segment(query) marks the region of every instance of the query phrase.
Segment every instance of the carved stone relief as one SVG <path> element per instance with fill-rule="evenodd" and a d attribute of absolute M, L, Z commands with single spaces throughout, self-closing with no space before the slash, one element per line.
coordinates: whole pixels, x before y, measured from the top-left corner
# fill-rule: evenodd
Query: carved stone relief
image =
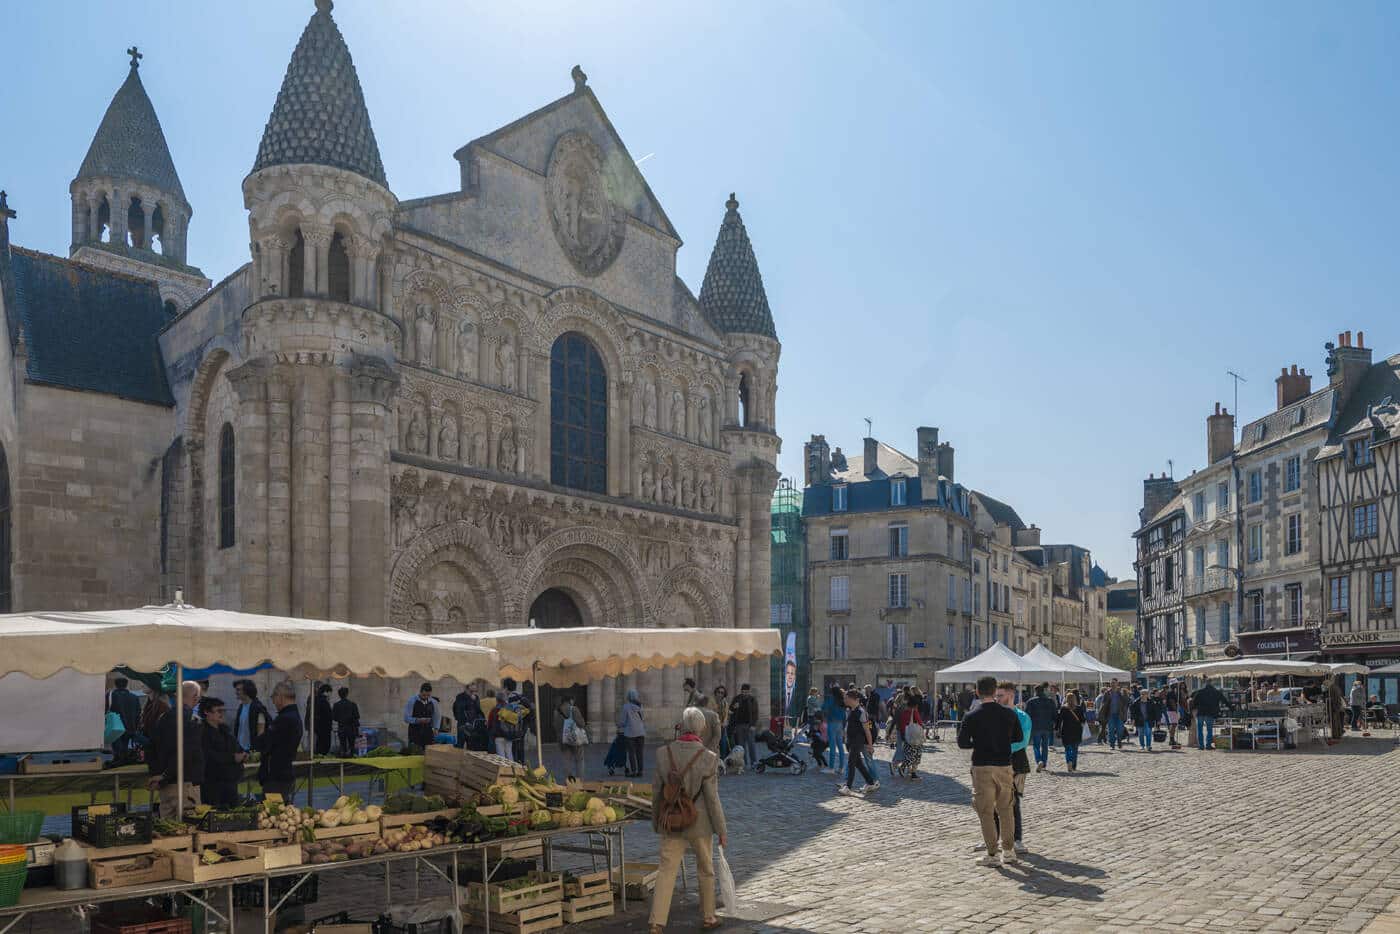
<path fill-rule="evenodd" d="M 460 453 L 459 433 L 455 414 L 448 413 L 443 416 L 438 442 L 438 458 L 451 462 L 458 462 Z"/>
<path fill-rule="evenodd" d="M 436 366 L 435 353 L 435 341 L 436 319 L 431 306 L 427 304 L 420 304 L 416 309 L 414 322 L 416 359 L 419 364 L 432 368 Z"/>
<path fill-rule="evenodd" d="M 602 152 L 590 137 L 580 131 L 568 131 L 555 142 L 547 170 L 547 186 L 550 214 L 556 238 L 565 254 L 578 271 L 589 276 L 597 275 L 609 267 L 620 251 L 626 228 L 625 215 L 612 201 L 609 193 Z"/>
<path fill-rule="evenodd" d="M 517 377 L 516 351 L 513 343 L 509 336 L 504 336 L 501 341 L 496 353 L 497 371 L 500 385 L 504 389 L 511 392 L 516 391 Z"/>
<path fill-rule="evenodd" d="M 465 379 L 474 379 L 478 352 L 478 340 L 475 324 L 468 318 L 464 317 L 459 322 L 456 335 L 456 362 L 455 371 L 458 376 Z"/>

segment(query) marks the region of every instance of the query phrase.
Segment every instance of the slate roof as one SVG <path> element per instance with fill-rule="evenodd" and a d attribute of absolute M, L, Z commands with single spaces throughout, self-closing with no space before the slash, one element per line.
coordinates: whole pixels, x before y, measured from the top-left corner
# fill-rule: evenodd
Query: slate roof
<path fill-rule="evenodd" d="M 6 312 L 12 346 L 21 330 L 28 355 L 26 377 L 31 381 L 72 389 L 99 392 L 133 400 L 170 406 L 174 404 L 157 344 L 157 335 L 168 322 L 157 286 L 153 281 L 97 268 L 24 248 L 10 247 L 8 267 L 12 290 L 6 289 Z"/>
<path fill-rule="evenodd" d="M 316 10 L 295 48 L 263 136 L 252 171 L 283 164 L 312 164 L 339 168 L 362 175 L 388 188 L 385 172 L 350 51 L 330 14 L 330 0 L 318 0 Z"/>
<path fill-rule="evenodd" d="M 78 172 L 78 178 L 108 176 L 145 182 L 185 200 L 185 195 L 157 115 L 140 79 L 138 67 L 133 64 L 125 81 L 118 90 L 107 109 Z"/>
<path fill-rule="evenodd" d="M 892 476 L 899 474 L 912 478 L 918 476 L 918 465 L 916 461 L 884 442 L 878 442 L 876 471 L 868 477 L 864 471 L 863 454 L 855 455 L 846 455 L 847 469 L 843 471 L 833 471 L 832 477 L 839 482 L 857 483 L 876 478 Z"/>
<path fill-rule="evenodd" d="M 1110 612 L 1115 610 L 1136 612 L 1138 608 L 1138 597 L 1136 580 L 1111 585 L 1107 593 L 1106 608 Z"/>
<path fill-rule="evenodd" d="M 1335 420 L 1327 444 L 1320 449 L 1317 458 L 1321 459 L 1341 454 L 1346 436 L 1370 429 L 1373 443 L 1400 436 L 1400 354 L 1372 365 Z"/>
<path fill-rule="evenodd" d="M 732 192 L 726 204 L 726 212 L 703 280 L 699 302 L 708 319 L 722 333 L 753 333 L 776 339 L 776 331 L 754 252 L 738 210 L 738 203 Z"/>
<path fill-rule="evenodd" d="M 996 525 L 1007 525 L 1014 530 L 1024 530 L 1026 525 L 1013 507 L 980 491 L 973 491 L 982 508 L 992 519 Z"/>
<path fill-rule="evenodd" d="M 1328 386 L 1281 409 L 1276 410 L 1244 426 L 1237 450 L 1237 456 L 1245 456 L 1257 449 L 1275 444 L 1282 439 L 1328 425 L 1333 415 L 1335 390 Z"/>

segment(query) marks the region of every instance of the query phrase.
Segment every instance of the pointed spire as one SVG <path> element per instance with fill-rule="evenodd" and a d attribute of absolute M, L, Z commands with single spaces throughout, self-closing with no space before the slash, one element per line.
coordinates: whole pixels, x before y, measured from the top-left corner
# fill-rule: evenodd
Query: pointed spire
<path fill-rule="evenodd" d="M 316 9 L 294 50 L 260 145 L 253 171 L 280 164 L 311 164 L 329 166 L 355 172 L 388 188 L 382 161 L 350 52 L 331 15 L 332 0 L 316 0 Z"/>
<path fill-rule="evenodd" d="M 703 280 L 699 301 L 702 309 L 714 327 L 725 333 L 753 333 L 776 339 L 776 331 L 754 252 L 738 210 L 738 201 L 732 192 L 726 204 L 726 212 Z"/>
<path fill-rule="evenodd" d="M 147 183 L 184 201 L 185 195 L 158 118 L 139 76 L 139 59 L 144 56 L 134 46 L 125 52 L 132 57 L 128 75 L 110 103 L 78 172 L 78 179 L 103 176 Z"/>

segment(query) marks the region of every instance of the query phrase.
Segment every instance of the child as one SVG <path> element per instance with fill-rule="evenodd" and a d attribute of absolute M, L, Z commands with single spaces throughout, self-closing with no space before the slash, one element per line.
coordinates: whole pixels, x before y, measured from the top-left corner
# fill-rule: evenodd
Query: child
<path fill-rule="evenodd" d="M 827 762 L 824 754 L 829 745 L 826 735 L 826 724 L 821 716 L 809 720 L 808 730 L 812 756 L 818 768 L 823 770 L 827 769 Z"/>

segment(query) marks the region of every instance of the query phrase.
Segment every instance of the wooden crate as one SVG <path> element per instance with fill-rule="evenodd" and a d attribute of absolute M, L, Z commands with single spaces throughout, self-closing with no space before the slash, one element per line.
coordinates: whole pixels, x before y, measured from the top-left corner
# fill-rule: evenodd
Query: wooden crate
<path fill-rule="evenodd" d="M 606 890 L 606 884 L 603 893 L 566 899 L 563 906 L 563 915 L 566 923 L 573 924 L 613 915 L 614 911 L 614 903 L 612 893 Z"/>
<path fill-rule="evenodd" d="M 566 897 L 577 898 L 582 898 L 610 893 L 610 883 L 609 874 L 607 870 L 574 875 L 573 879 L 565 879 L 564 884 L 564 893 Z"/>
<path fill-rule="evenodd" d="M 530 859 L 542 857 L 544 852 L 543 841 L 538 838 L 527 837 L 514 840 L 507 840 L 497 844 L 489 844 L 486 849 L 488 858 L 492 860 L 515 859 Z"/>
<path fill-rule="evenodd" d="M 425 793 L 460 796 L 464 789 L 478 792 L 493 784 L 511 780 L 526 773 L 525 767 L 497 755 L 439 745 L 430 747 L 425 751 L 424 770 L 424 789 Z"/>
<path fill-rule="evenodd" d="M 655 889 L 660 864 L 640 862 L 628 862 L 624 865 L 622 875 L 628 898 L 642 899 Z"/>
<path fill-rule="evenodd" d="M 172 858 L 167 854 L 149 850 L 145 853 L 113 858 L 101 858 L 88 861 L 89 885 L 95 889 L 107 889 L 149 884 L 172 879 Z"/>
<path fill-rule="evenodd" d="M 204 883 L 260 873 L 264 868 L 262 850 L 249 844 L 233 843 L 228 845 L 239 858 L 226 860 L 212 865 L 205 865 L 196 851 L 170 853 L 174 879 L 187 882 Z"/>
<path fill-rule="evenodd" d="M 380 823 L 383 829 L 415 824 L 426 823 L 437 818 L 454 819 L 460 814 L 460 809 L 453 808 L 420 813 L 388 814 L 383 814 L 380 819 Z"/>
<path fill-rule="evenodd" d="M 507 934 L 532 934 L 561 927 L 565 924 L 563 915 L 564 909 L 563 903 L 558 901 L 538 905 L 516 911 L 498 914 L 492 911 L 489 921 L 491 931 L 501 931 Z M 477 926 L 486 926 L 486 915 L 473 909 L 465 913 L 469 922 Z"/>
<path fill-rule="evenodd" d="M 526 814 L 526 808 L 524 804 L 519 803 L 511 805 L 502 805 L 498 804 L 480 805 L 476 807 L 476 812 L 483 817 L 508 816 L 520 816 Z"/>
<path fill-rule="evenodd" d="M 71 753 L 61 758 L 55 755 L 37 759 L 32 756 L 24 756 L 19 763 L 19 774 L 53 774 L 95 772 L 101 772 L 103 764 L 101 756 L 95 753 Z"/>
<path fill-rule="evenodd" d="M 194 844 L 193 835 L 181 835 L 177 836 L 156 838 L 150 843 L 135 844 L 126 846 L 99 848 L 80 843 L 89 861 L 96 859 L 109 859 L 147 854 L 191 849 Z"/>
<path fill-rule="evenodd" d="M 274 840 L 288 840 L 286 836 L 277 831 L 266 829 L 256 830 L 212 832 L 200 832 L 196 837 L 198 846 L 202 848 L 230 843 L 263 843 Z"/>
<path fill-rule="evenodd" d="M 301 845 L 296 842 L 289 842 L 284 839 L 277 839 L 246 844 L 261 851 L 264 865 L 267 870 L 302 865 Z"/>
<path fill-rule="evenodd" d="M 335 827 L 315 827 L 314 836 L 316 840 L 323 840 L 343 837 L 376 836 L 380 835 L 380 825 L 378 821 L 361 824 L 340 825 Z"/>
<path fill-rule="evenodd" d="M 500 885 L 471 882 L 466 885 L 466 903 L 475 909 L 489 904 L 494 922 L 496 913 L 514 912 L 539 905 L 562 902 L 563 896 L 562 873 L 530 871 L 526 876 L 533 884 L 506 890 Z"/>

